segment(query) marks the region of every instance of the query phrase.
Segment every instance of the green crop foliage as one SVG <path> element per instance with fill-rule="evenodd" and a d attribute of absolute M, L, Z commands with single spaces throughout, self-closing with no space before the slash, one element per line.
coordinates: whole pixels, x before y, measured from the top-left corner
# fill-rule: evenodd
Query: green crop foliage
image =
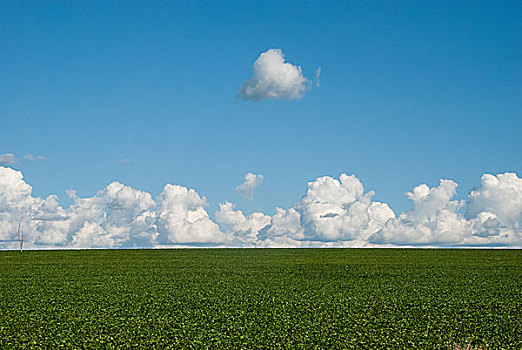
<path fill-rule="evenodd" d="M 431 250 L 409 249 L 173 249 L 169 250 L 113 250 L 0 252 L 0 349 L 25 348 L 58 349 L 62 348 L 147 349 L 181 348 L 192 349 L 250 348 L 279 349 L 450 349 L 457 344 L 468 344 L 475 348 L 502 349 L 522 349 L 522 250 Z"/>

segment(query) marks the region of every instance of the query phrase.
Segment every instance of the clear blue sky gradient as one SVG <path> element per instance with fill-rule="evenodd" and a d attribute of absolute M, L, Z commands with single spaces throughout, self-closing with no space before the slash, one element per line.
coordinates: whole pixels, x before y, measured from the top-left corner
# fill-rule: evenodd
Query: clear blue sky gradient
<path fill-rule="evenodd" d="M 183 184 L 208 197 L 211 211 L 221 201 L 232 201 L 247 212 L 258 210 L 273 214 L 276 206 L 288 208 L 304 194 L 307 182 L 323 175 L 356 174 L 368 190 L 376 190 L 375 199 L 387 202 L 397 213 L 411 206 L 403 194 L 422 182 L 435 186 L 442 177 L 459 182 L 459 196 L 464 199 L 471 188 L 478 185 L 482 173 L 522 172 L 522 2 L 300 2 L 87 2 L 33 2 L 5 1 L 0 4 L 0 153 L 13 153 L 20 159 L 13 167 L 22 170 L 35 195 L 63 194 L 71 187 L 81 196 L 91 196 L 114 180 L 157 194 L 166 183 Z M 301 66 L 305 76 L 311 79 L 316 68 L 322 66 L 321 87 L 311 89 L 302 100 L 248 102 L 235 98 L 241 83 L 252 76 L 252 64 L 260 53 L 270 48 L 281 48 L 290 62 Z M 241 199 L 233 192 L 247 171 L 264 174 L 266 180 L 256 191 L 253 203 Z M 28 153 L 47 157 L 42 161 L 28 161 L 21 157 Z"/>

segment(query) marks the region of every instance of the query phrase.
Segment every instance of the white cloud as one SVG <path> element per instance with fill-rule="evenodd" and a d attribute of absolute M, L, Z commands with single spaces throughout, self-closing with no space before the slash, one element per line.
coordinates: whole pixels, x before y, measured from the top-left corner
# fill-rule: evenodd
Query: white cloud
<path fill-rule="evenodd" d="M 419 185 L 411 192 L 407 193 L 407 197 L 413 201 L 413 211 L 403 213 L 396 219 L 388 220 L 380 231 L 368 238 L 371 243 L 388 243 L 402 245 L 470 246 L 481 245 L 520 245 L 522 241 L 520 234 L 519 225 L 522 209 L 522 180 L 514 174 L 505 173 L 494 176 L 485 174 L 482 178 L 482 186 L 470 192 L 470 200 L 467 204 L 467 210 L 463 210 L 466 204 L 462 201 L 451 200 L 456 194 L 457 184 L 450 180 L 441 180 L 439 186 L 430 188 L 426 185 Z M 467 211 L 466 218 L 460 211 Z"/>
<path fill-rule="evenodd" d="M 516 173 L 507 173 L 495 175 L 484 174 L 481 179 L 481 186 L 475 189 L 470 192 L 470 202 L 467 209 L 467 215 L 470 217 L 476 216 L 481 212 L 487 212 L 495 214 L 499 221 L 506 226 L 519 228 L 522 217 L 522 179 L 517 177 Z"/>
<path fill-rule="evenodd" d="M 0 154 L 0 165 L 10 165 L 15 163 L 16 159 L 13 153 L 7 153 L 5 154 Z"/>
<path fill-rule="evenodd" d="M 20 208 L 22 209 L 32 207 L 34 204 L 34 200 L 31 196 L 32 191 L 32 187 L 24 181 L 22 173 L 13 169 L 5 167 L 0 167 L 0 210 L 4 211 L 13 209 L 14 208 Z"/>
<path fill-rule="evenodd" d="M 160 234 L 160 240 L 162 244 L 171 243 L 224 243 L 225 237 L 221 232 L 218 225 L 211 220 L 205 208 L 206 202 L 205 197 L 200 197 L 198 193 L 192 189 L 188 189 L 182 186 L 168 184 L 164 188 L 157 201 L 158 205 L 158 231 Z"/>
<path fill-rule="evenodd" d="M 41 200 L 38 198 L 32 198 L 32 187 L 23 180 L 23 176 L 21 172 L 5 167 L 0 167 L 0 241 L 14 242 L 17 238 L 17 228 L 19 221 L 24 219 L 24 217 L 30 217 L 33 213 L 36 207 Z"/>
<path fill-rule="evenodd" d="M 146 247 L 154 245 L 156 239 L 155 214 L 153 210 L 156 204 L 149 193 L 143 192 L 117 182 L 113 182 L 95 196 L 88 198 L 74 197 L 74 203 L 68 210 L 68 241 L 72 236 L 73 245 L 82 247 L 97 246 L 103 242 L 110 242 L 111 246 L 137 246 Z M 96 233 L 91 241 L 86 237 L 82 237 L 88 232 Z"/>
<path fill-rule="evenodd" d="M 276 208 L 276 214 L 272 218 L 271 224 L 266 232 L 267 238 L 271 239 L 278 238 L 289 238 L 295 241 L 300 241 L 305 240 L 304 232 L 301 222 L 301 215 L 295 208 L 291 208 L 287 210 L 280 208 Z"/>
<path fill-rule="evenodd" d="M 31 228 L 32 238 L 30 242 L 35 245 L 48 246 L 50 245 L 65 246 L 69 243 L 68 239 L 71 235 L 69 228 L 69 215 L 66 210 L 59 205 L 58 198 L 56 195 L 51 195 L 39 203 L 36 209 L 31 216 L 26 217 L 24 222 L 28 228 Z"/>
<path fill-rule="evenodd" d="M 254 189 L 262 183 L 264 178 L 263 175 L 259 174 L 247 173 L 244 178 L 244 182 L 240 185 L 236 187 L 235 192 L 248 199 L 251 200 L 253 199 L 253 193 Z"/>
<path fill-rule="evenodd" d="M 74 203 L 67 209 L 62 208 L 59 204 L 57 196 L 51 195 L 44 199 L 32 196 L 32 188 L 24 181 L 21 173 L 10 168 L 0 167 L 0 241 L 4 241 L 8 247 L 17 240 L 16 233 L 18 222 L 22 218 L 21 230 L 24 235 L 24 245 L 28 247 L 47 246 L 107 247 L 120 246 L 153 246 L 157 235 L 155 227 L 155 214 L 152 210 L 156 205 L 150 194 L 113 182 L 93 197 L 87 198 L 80 198 L 70 191 Z"/>
<path fill-rule="evenodd" d="M 406 195 L 413 203 L 413 210 L 400 214 L 398 218 L 388 221 L 381 230 L 370 238 L 370 242 L 379 243 L 410 244 L 458 244 L 464 237 L 470 233 L 469 223 L 457 212 L 462 206 L 463 202 L 451 200 L 456 194 L 457 184 L 450 180 L 441 180 L 439 186 L 431 188 L 424 184 L 416 187 Z"/>
<path fill-rule="evenodd" d="M 364 193 L 364 188 L 361 182 L 353 175 L 342 174 L 339 179 L 326 176 L 309 183 L 306 193 L 298 204 L 287 210 L 277 208 L 276 213 L 272 218 L 271 226 L 267 229 L 261 243 L 268 246 L 339 246 L 364 246 L 367 242 L 367 237 L 378 231 L 387 220 L 395 217 L 394 213 L 386 204 L 372 201 L 373 192 Z"/>
<path fill-rule="evenodd" d="M 128 246 L 149 247 L 154 245 L 157 235 L 155 225 L 155 214 L 153 210 L 156 205 L 150 194 L 119 183 L 114 181 L 94 197 L 82 198 L 77 197 L 74 192 L 69 192 L 75 202 L 66 211 L 67 219 L 63 221 L 65 228 L 66 244 L 78 247 L 113 247 Z"/>
<path fill-rule="evenodd" d="M 270 49 L 260 54 L 253 67 L 253 77 L 243 83 L 238 93 L 238 97 L 246 100 L 259 101 L 265 99 L 277 99 L 294 100 L 302 98 L 309 87 L 309 80 L 304 77 L 300 66 L 296 66 L 285 61 L 285 57 L 280 49 Z"/>
<path fill-rule="evenodd" d="M 43 156 L 39 155 L 35 157 L 31 154 L 29 153 L 22 157 L 25 159 L 33 161 L 36 160 L 43 160 L 46 158 Z"/>
<path fill-rule="evenodd" d="M 132 247 L 213 245 L 218 246 L 296 247 L 440 246 L 522 246 L 520 224 L 522 217 L 522 180 L 514 173 L 483 175 L 480 186 L 470 191 L 468 202 L 455 200 L 457 184 L 450 180 L 441 180 L 438 186 L 419 185 L 405 195 L 412 201 L 412 209 L 396 216 L 387 204 L 372 200 L 373 192 L 365 192 L 361 181 L 353 175 L 342 174 L 338 179 L 326 175 L 309 183 L 306 192 L 300 201 L 288 209 L 277 208 L 273 217 L 260 212 L 245 214 L 230 202 L 221 203 L 213 221 L 206 209 L 206 199 L 193 190 L 182 186 L 168 184 L 155 200 L 150 194 L 114 181 L 92 197 L 81 198 L 72 190 L 66 191 L 74 203 L 67 208 L 62 207 L 56 194 L 43 199 L 32 195 L 32 187 L 25 181 L 21 172 L 7 167 L 0 167 L 0 248 L 17 249 L 17 226 L 20 221 L 25 248 L 80 247 Z"/>
<path fill-rule="evenodd" d="M 220 208 L 216 213 L 216 220 L 220 227 L 229 237 L 228 238 L 232 245 L 245 246 L 250 246 L 255 245 L 259 238 L 259 232 L 270 224 L 271 220 L 270 216 L 264 214 L 259 212 L 255 212 L 247 216 L 245 216 L 241 210 L 235 210 L 232 203 L 227 202 L 220 204 Z"/>
<path fill-rule="evenodd" d="M 80 229 L 75 235 L 73 239 L 72 245 L 76 247 L 86 248 L 101 247 L 114 247 L 116 243 L 112 236 L 107 234 L 107 233 L 97 222 L 92 222 L 86 221 Z"/>
<path fill-rule="evenodd" d="M 353 175 L 342 174 L 339 180 L 326 176 L 309 183 L 307 192 L 296 207 L 300 214 L 304 233 L 304 238 L 308 240 L 327 241 L 363 241 L 377 230 L 387 220 L 394 217 L 394 213 L 386 204 L 371 201 L 374 192 L 364 193 L 364 188 L 361 182 Z"/>
<path fill-rule="evenodd" d="M 315 73 L 315 83 L 316 87 L 320 87 L 320 77 L 322 69 L 322 67 L 318 67 L 315 72 L 314 75 Z"/>

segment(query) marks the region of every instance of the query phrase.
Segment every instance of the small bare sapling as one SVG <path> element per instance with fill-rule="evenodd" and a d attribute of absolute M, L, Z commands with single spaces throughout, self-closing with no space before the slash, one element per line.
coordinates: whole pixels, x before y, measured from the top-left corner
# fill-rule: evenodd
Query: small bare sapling
<path fill-rule="evenodd" d="M 19 221 L 17 234 L 18 238 L 19 245 L 20 251 L 21 252 L 23 252 L 23 241 L 24 243 L 23 235 L 20 230 L 21 228 L 21 224 L 23 217 L 21 217 Z"/>

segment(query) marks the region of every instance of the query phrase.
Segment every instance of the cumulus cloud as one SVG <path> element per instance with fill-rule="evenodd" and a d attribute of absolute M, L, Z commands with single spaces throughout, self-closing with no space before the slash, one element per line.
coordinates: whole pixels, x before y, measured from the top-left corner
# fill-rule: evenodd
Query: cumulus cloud
<path fill-rule="evenodd" d="M 16 159 L 13 153 L 7 153 L 5 154 L 0 154 L 0 165 L 10 165 L 15 163 Z"/>
<path fill-rule="evenodd" d="M 254 246 L 259 239 L 259 235 L 260 231 L 269 225 L 271 221 L 271 217 L 259 212 L 255 212 L 247 216 L 245 216 L 241 210 L 236 210 L 233 204 L 228 202 L 220 204 L 220 208 L 216 213 L 216 221 L 224 232 L 228 235 L 228 239 L 231 244 L 237 246 Z"/>
<path fill-rule="evenodd" d="M 481 212 L 486 212 L 493 213 L 503 225 L 519 228 L 522 217 L 522 179 L 517 177 L 516 173 L 505 173 L 496 175 L 484 174 L 481 179 L 481 186 L 475 189 L 470 192 L 470 202 L 467 209 L 467 213 L 468 217 L 476 216 Z"/>
<path fill-rule="evenodd" d="M 518 245 L 522 244 L 519 226 L 522 210 L 522 179 L 518 178 L 515 174 L 508 173 L 495 176 L 491 175 L 483 175 L 481 186 L 470 192 L 468 202 L 452 200 L 456 193 L 457 184 L 450 180 L 441 180 L 439 186 L 431 188 L 424 184 L 416 187 L 406 195 L 413 203 L 413 210 L 403 213 L 398 218 L 387 221 L 381 229 L 369 238 L 370 243 L 388 243 L 400 245 L 434 245 L 443 246 Z M 461 212 L 468 212 L 464 216 Z"/>
<path fill-rule="evenodd" d="M 389 220 L 380 231 L 371 237 L 370 241 L 375 243 L 414 244 L 457 244 L 467 235 L 469 235 L 469 223 L 457 211 L 463 206 L 463 202 L 452 200 L 456 193 L 457 184 L 450 180 L 441 180 L 439 186 L 431 188 L 424 184 L 414 188 L 412 192 L 408 192 L 406 195 L 413 203 L 413 209 L 408 212 L 400 214 L 397 219 Z"/>
<path fill-rule="evenodd" d="M 454 181 L 443 179 L 437 186 L 419 185 L 405 195 L 412 201 L 412 209 L 397 216 L 386 203 L 372 201 L 373 191 L 367 192 L 359 179 L 353 175 L 342 174 L 339 178 L 324 176 L 310 182 L 301 200 L 288 209 L 277 208 L 273 215 L 257 212 L 246 214 L 229 202 L 221 203 L 213 218 L 207 212 L 205 198 L 192 189 L 168 183 L 156 198 L 148 193 L 114 181 L 91 197 L 81 198 L 72 190 L 66 191 L 73 203 L 67 208 L 62 207 L 56 194 L 41 198 L 32 195 L 32 187 L 25 181 L 21 172 L 7 167 L 0 167 L 0 249 L 16 249 L 18 244 L 17 228 L 20 221 L 26 248 L 77 247 L 81 248 L 106 247 L 202 246 L 281 247 L 392 246 L 522 246 L 520 223 L 522 219 L 522 179 L 513 173 L 483 176 L 480 185 L 471 191 L 467 201 L 455 200 L 458 185 Z"/>
<path fill-rule="evenodd" d="M 272 217 L 270 226 L 266 232 L 266 239 L 279 241 L 288 238 L 294 241 L 301 241 L 305 240 L 304 231 L 301 221 L 301 214 L 294 207 L 287 210 L 280 208 L 276 208 L 276 214 Z"/>
<path fill-rule="evenodd" d="M 301 221 L 303 228 L 304 239 L 308 240 L 329 241 L 363 241 L 386 221 L 394 216 L 393 211 L 385 204 L 378 202 L 374 202 L 370 199 L 374 194 L 373 190 L 365 194 L 363 184 L 353 175 L 342 174 L 338 180 L 328 176 L 322 177 L 308 184 L 307 192 L 296 207 L 301 216 Z"/>
<path fill-rule="evenodd" d="M 280 49 L 270 49 L 260 54 L 253 67 L 253 76 L 250 80 L 244 81 L 238 93 L 238 97 L 245 100 L 258 101 L 265 99 L 277 99 L 294 100 L 302 98 L 309 87 L 310 81 L 303 76 L 301 67 L 285 62 L 285 57 L 283 53 Z"/>
<path fill-rule="evenodd" d="M 253 198 L 253 193 L 254 189 L 262 183 L 264 178 L 263 175 L 259 174 L 247 173 L 244 178 L 244 182 L 236 187 L 235 192 L 240 195 L 250 200 L 254 199 Z"/>
<path fill-rule="evenodd" d="M 74 197 L 74 203 L 68 210 L 68 236 L 72 236 L 72 246 L 85 247 L 93 246 L 98 247 L 107 246 L 111 247 L 128 246 L 149 247 L 154 245 L 157 236 L 154 209 L 156 204 L 150 194 L 116 182 L 113 182 L 95 196 L 88 198 L 82 198 Z"/>
<path fill-rule="evenodd" d="M 353 175 L 342 174 L 338 179 L 327 176 L 321 177 L 309 183 L 306 193 L 296 205 L 288 210 L 277 208 L 270 225 L 261 238 L 263 244 L 267 246 L 297 246 L 316 247 L 349 246 L 358 247 L 366 245 L 368 237 L 378 231 L 387 220 L 396 217 L 387 204 L 372 201 L 373 191 L 365 193 L 362 183 Z"/>
<path fill-rule="evenodd" d="M 32 187 L 24 181 L 21 172 L 8 168 L 0 167 L 0 241 L 4 241 L 8 247 L 16 240 L 16 227 L 20 218 L 22 220 L 21 231 L 25 232 L 24 243 L 29 247 L 47 246 L 78 247 L 87 248 L 91 247 L 142 246 L 153 246 L 155 242 L 155 215 L 151 210 L 156 205 L 150 194 L 123 185 L 117 182 L 113 182 L 95 196 L 87 198 L 79 198 L 73 192 L 69 192 L 73 197 L 74 202 L 67 210 L 60 206 L 56 195 L 51 195 L 44 199 L 32 196 Z"/>
<path fill-rule="evenodd" d="M 164 188 L 157 201 L 158 205 L 158 230 L 163 244 L 172 243 L 225 243 L 225 237 L 221 232 L 218 225 L 211 220 L 205 208 L 206 203 L 206 199 L 200 196 L 195 190 L 186 188 L 182 186 L 168 184 Z"/>
<path fill-rule="evenodd" d="M 31 196 L 32 191 L 32 187 L 24 181 L 22 173 L 13 169 L 4 167 L 0 167 L 0 242 L 13 242 L 17 240 L 17 228 L 18 224 L 25 217 L 31 216 L 41 200 Z"/>

